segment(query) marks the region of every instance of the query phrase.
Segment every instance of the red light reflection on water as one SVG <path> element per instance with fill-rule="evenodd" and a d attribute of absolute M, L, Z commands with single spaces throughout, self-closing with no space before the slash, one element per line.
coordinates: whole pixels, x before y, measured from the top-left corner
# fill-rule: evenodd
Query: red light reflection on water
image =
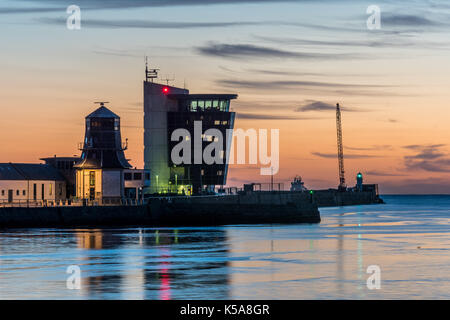
<path fill-rule="evenodd" d="M 161 265 L 160 276 L 161 282 L 159 292 L 159 299 L 162 300 L 170 300 L 171 296 L 170 280 L 169 269 L 168 267 L 170 263 L 166 260 L 171 257 L 170 256 L 168 250 L 164 250 L 164 253 L 160 257 L 166 261 L 162 261 Z"/>

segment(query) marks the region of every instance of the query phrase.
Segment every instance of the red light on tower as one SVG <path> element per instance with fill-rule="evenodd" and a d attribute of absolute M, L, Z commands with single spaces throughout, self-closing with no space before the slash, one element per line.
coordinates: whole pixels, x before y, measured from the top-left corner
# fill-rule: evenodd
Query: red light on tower
<path fill-rule="evenodd" d="M 163 91 L 164 94 L 168 94 L 169 92 L 169 88 L 167 87 L 163 87 L 162 91 Z"/>

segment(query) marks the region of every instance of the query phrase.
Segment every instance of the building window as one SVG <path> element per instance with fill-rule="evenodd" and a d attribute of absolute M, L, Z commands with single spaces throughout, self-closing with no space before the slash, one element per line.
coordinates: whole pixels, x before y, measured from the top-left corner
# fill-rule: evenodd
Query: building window
<path fill-rule="evenodd" d="M 90 171 L 89 174 L 89 182 L 90 186 L 95 186 L 95 171 Z"/>
<path fill-rule="evenodd" d="M 49 194 L 51 197 L 52 194 L 52 190 L 53 192 L 52 188 L 53 189 L 51 182 L 49 185 Z"/>
<path fill-rule="evenodd" d="M 124 173 L 124 180 L 132 180 L 132 173 L 128 172 Z"/>
<path fill-rule="evenodd" d="M 142 180 L 142 173 L 134 173 L 134 180 Z"/>
<path fill-rule="evenodd" d="M 26 194 L 26 190 L 25 191 L 24 189 L 22 193 L 24 197 Z"/>
<path fill-rule="evenodd" d="M 5 194 L 5 190 L 2 190 L 1 193 L 3 197 Z"/>
<path fill-rule="evenodd" d="M 192 111 L 196 111 L 197 109 L 197 101 L 195 100 L 191 102 L 191 109 Z"/>
<path fill-rule="evenodd" d="M 19 196 L 20 194 L 20 190 L 16 190 L 16 195 Z"/>

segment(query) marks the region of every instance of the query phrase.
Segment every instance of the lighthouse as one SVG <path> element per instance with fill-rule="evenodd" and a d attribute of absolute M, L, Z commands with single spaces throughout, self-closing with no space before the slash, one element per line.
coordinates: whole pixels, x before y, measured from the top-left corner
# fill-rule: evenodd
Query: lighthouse
<path fill-rule="evenodd" d="M 124 176 L 123 171 L 132 167 L 125 157 L 124 151 L 127 149 L 127 143 L 123 144 L 121 139 L 120 122 L 120 117 L 105 107 L 105 102 L 98 102 L 101 106 L 85 118 L 85 137 L 79 148 L 82 152 L 80 161 L 74 166 L 76 170 L 76 194 L 79 199 L 97 200 L 108 201 L 112 203 L 118 201 L 124 197 Z"/>

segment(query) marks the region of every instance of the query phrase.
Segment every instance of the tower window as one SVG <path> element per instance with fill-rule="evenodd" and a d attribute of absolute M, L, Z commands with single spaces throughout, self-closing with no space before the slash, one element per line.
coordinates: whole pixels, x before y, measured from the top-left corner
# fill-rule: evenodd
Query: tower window
<path fill-rule="evenodd" d="M 90 171 L 89 174 L 89 182 L 90 186 L 95 186 L 95 171 Z"/>
<path fill-rule="evenodd" d="M 125 172 L 124 175 L 124 180 L 132 180 L 132 173 L 128 172 Z"/>

